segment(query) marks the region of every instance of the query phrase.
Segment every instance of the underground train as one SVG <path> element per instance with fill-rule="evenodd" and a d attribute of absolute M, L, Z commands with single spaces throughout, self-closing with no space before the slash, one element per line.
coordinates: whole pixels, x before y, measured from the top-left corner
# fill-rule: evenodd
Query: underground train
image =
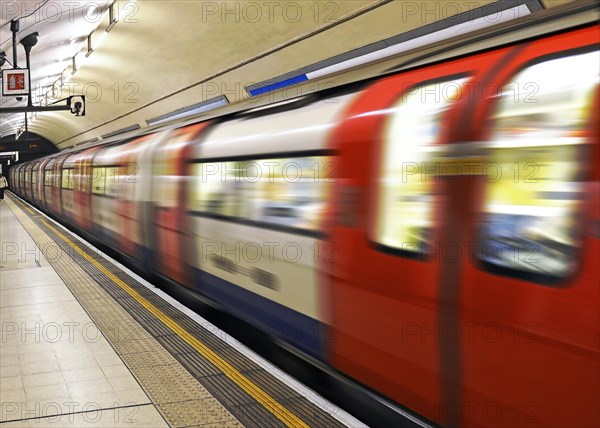
<path fill-rule="evenodd" d="M 442 426 L 505 426 L 600 427 L 600 149 L 599 32 L 597 23 L 561 26 L 558 17 L 551 31 L 524 39 L 502 39 L 497 46 L 415 66 L 306 98 L 193 123 L 175 123 L 137 135 L 63 152 L 13 167 L 8 174 L 12 192 L 161 275 L 196 292 L 232 314 L 404 408 Z"/>

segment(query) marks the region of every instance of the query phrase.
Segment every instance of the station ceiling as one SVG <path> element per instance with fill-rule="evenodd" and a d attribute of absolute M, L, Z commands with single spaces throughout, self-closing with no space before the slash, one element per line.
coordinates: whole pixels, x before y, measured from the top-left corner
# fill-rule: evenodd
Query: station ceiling
<path fill-rule="evenodd" d="M 61 150 L 132 126 L 147 127 L 147 120 L 224 94 L 233 104 L 249 97 L 245 87 L 448 17 L 494 1 L 410 1 L 388 0 L 296 1 L 240 1 L 94 0 L 41 1 L 37 0 L 3 0 L 1 4 L 0 29 L 0 51 L 5 51 L 8 60 L 13 63 L 11 20 L 21 18 L 17 41 L 36 31 L 41 36 L 31 52 L 33 100 L 35 105 L 46 105 L 70 95 L 86 95 L 86 116 L 77 118 L 65 111 L 33 113 L 28 115 L 28 129 L 52 142 Z M 0 117 L 0 137 L 16 134 L 24 125 L 24 113 L 2 113 Z M 2 97 L 0 107 L 24 106 L 27 102 Z M 25 67 L 24 47 L 18 44 L 18 66 Z M 546 8 L 562 5 L 570 0 L 544 0 Z M 87 56 L 89 45 L 94 50 Z M 76 69 L 73 73 L 73 56 Z"/>

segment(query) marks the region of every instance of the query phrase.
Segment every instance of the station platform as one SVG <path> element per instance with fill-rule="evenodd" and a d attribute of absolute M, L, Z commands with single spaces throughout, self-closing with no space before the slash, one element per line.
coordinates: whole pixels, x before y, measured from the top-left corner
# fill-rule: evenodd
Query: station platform
<path fill-rule="evenodd" d="M 20 199 L 7 192 L 0 206 L 0 305 L 1 329 L 0 348 L 1 404 L 0 427 L 243 427 L 359 427 L 366 426 L 280 370 L 219 329 Z"/>

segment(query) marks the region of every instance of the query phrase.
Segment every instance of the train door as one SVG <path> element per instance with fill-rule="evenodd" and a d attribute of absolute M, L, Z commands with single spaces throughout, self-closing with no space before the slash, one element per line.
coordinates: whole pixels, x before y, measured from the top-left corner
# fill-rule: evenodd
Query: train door
<path fill-rule="evenodd" d="M 24 197 L 23 195 L 24 183 L 23 185 L 24 175 L 24 164 L 22 164 L 17 167 L 16 180 L 17 188 L 19 196 L 22 198 Z"/>
<path fill-rule="evenodd" d="M 63 215 L 66 220 L 73 222 L 76 224 L 79 222 L 78 215 L 77 216 L 78 210 L 75 200 L 75 162 L 79 154 L 74 153 L 66 157 L 61 167 L 62 177 L 61 186 L 62 208 Z"/>
<path fill-rule="evenodd" d="M 53 209 L 54 177 L 54 166 L 53 166 L 56 162 L 56 158 L 51 158 L 49 162 L 45 165 L 44 184 L 44 192 L 45 208 L 50 211 L 54 210 Z"/>
<path fill-rule="evenodd" d="M 156 198 L 162 197 L 152 189 L 156 184 L 153 178 L 156 173 L 156 167 L 155 152 L 166 140 L 171 132 L 167 130 L 153 135 L 152 138 L 144 142 L 144 149 L 136 156 L 136 171 L 139 181 L 135 183 L 135 197 L 137 212 L 140 224 L 140 235 L 143 252 L 142 257 L 144 266 L 149 270 L 155 270 L 157 263 L 156 259 L 157 249 L 157 242 L 155 222 L 156 215 L 155 211 L 156 207 Z"/>
<path fill-rule="evenodd" d="M 119 248 L 119 240 L 124 231 L 118 217 L 117 212 L 121 190 L 121 181 L 119 175 L 119 163 L 122 156 L 124 144 L 117 144 L 99 148 L 97 153 L 94 157 L 92 167 L 91 210 L 91 217 L 93 233 L 98 237 L 106 244 L 114 248 Z"/>
<path fill-rule="evenodd" d="M 146 177 L 141 177 L 140 168 L 140 160 L 142 153 L 148 149 L 148 144 L 155 134 L 151 134 L 134 140 L 125 145 L 119 159 L 119 179 L 121 183 L 121 191 L 116 210 L 118 221 L 121 225 L 121 230 L 126 232 L 120 235 L 120 247 L 122 252 L 142 262 L 144 261 L 145 248 L 143 244 L 144 240 L 142 235 L 141 202 L 141 190 L 142 185 L 141 181 Z"/>
<path fill-rule="evenodd" d="M 36 202 L 39 207 L 43 207 L 43 201 L 44 179 L 44 166 L 47 160 L 41 160 L 36 166 L 36 173 L 37 171 L 36 178 L 37 183 L 36 186 L 36 193 L 37 191 Z"/>
<path fill-rule="evenodd" d="M 62 208 L 62 188 L 63 178 L 62 169 L 63 163 L 68 155 L 64 155 L 56 158 L 56 160 L 52 166 L 53 177 L 52 188 L 52 211 L 57 215 L 62 216 L 63 213 Z"/>
<path fill-rule="evenodd" d="M 475 128 L 472 136 L 486 151 L 487 172 L 472 195 L 473 211 L 465 214 L 467 220 L 465 239 L 475 244 L 472 257 L 461 259 L 460 326 L 471 326 L 469 337 L 464 330 L 460 348 L 462 392 L 461 401 L 481 405 L 476 411 L 462 414 L 461 426 L 513 426 L 576 427 L 599 426 L 600 379 L 599 318 L 600 248 L 598 226 L 600 217 L 598 147 L 598 108 L 600 57 L 598 49 L 599 33 L 596 27 L 529 43 L 496 79 L 498 96 L 482 99 L 472 117 Z"/>
<path fill-rule="evenodd" d="M 168 140 L 159 147 L 155 153 L 155 171 L 153 187 L 155 210 L 154 220 L 156 233 L 156 268 L 162 274 L 177 281 L 182 284 L 191 284 L 191 279 L 186 276 L 190 269 L 185 265 L 184 243 L 187 228 L 185 224 L 185 203 L 186 193 L 184 176 L 187 166 L 187 161 L 190 157 L 190 149 L 199 133 L 206 128 L 207 122 L 174 130 Z"/>
<path fill-rule="evenodd" d="M 15 172 L 14 173 L 14 190 L 16 194 L 20 194 L 20 169 L 21 165 L 16 165 L 14 168 Z"/>
<path fill-rule="evenodd" d="M 15 191 L 15 183 L 14 179 L 15 173 L 15 169 L 13 166 L 9 171 L 9 179 L 8 177 L 9 182 L 9 186 L 10 190 Z"/>
<path fill-rule="evenodd" d="M 20 194 L 21 198 L 26 199 L 26 188 L 25 173 L 27 165 L 27 163 L 24 164 L 23 163 L 19 171 Z"/>
<path fill-rule="evenodd" d="M 18 175 L 19 167 L 20 166 L 16 165 L 11 168 L 12 173 L 11 190 L 16 194 L 18 194 L 19 183 L 18 182 Z"/>
<path fill-rule="evenodd" d="M 74 169 L 74 179 L 75 191 L 74 196 L 77 213 L 78 226 L 88 231 L 91 231 L 91 196 L 92 174 L 92 165 L 93 157 L 98 150 L 97 146 L 81 152 L 76 159 Z"/>
<path fill-rule="evenodd" d="M 45 209 L 47 204 L 46 197 L 46 184 L 47 180 L 46 176 L 47 172 L 46 167 L 49 162 L 50 162 L 51 158 L 47 158 L 41 162 L 39 169 L 38 179 L 39 183 L 39 188 L 40 208 Z"/>
<path fill-rule="evenodd" d="M 25 171 L 27 164 L 23 164 L 20 169 L 19 174 L 20 191 L 21 195 L 20 196 L 25 199 L 26 197 L 26 192 Z"/>
<path fill-rule="evenodd" d="M 18 176 L 19 190 L 19 196 L 24 199 L 25 199 L 25 168 L 27 164 L 21 164 L 19 168 Z"/>
<path fill-rule="evenodd" d="M 442 173 L 436 169 L 436 153 L 444 148 L 454 134 L 458 112 L 468 105 L 473 93 L 492 75 L 494 69 L 511 55 L 511 48 L 413 71 L 389 78 L 368 88 L 350 109 L 345 120 L 333 136 L 334 146 L 339 146 L 338 174 L 340 178 L 335 185 L 335 218 L 331 233 L 333 246 L 330 256 L 331 265 L 333 324 L 334 335 L 331 344 L 331 358 L 335 367 L 436 422 L 446 423 L 448 419 L 442 410 L 443 404 L 456 399 L 457 369 L 461 363 L 457 359 L 457 343 L 447 339 L 456 310 L 456 300 L 439 289 L 440 281 L 447 276 L 444 258 L 455 257 L 453 248 L 443 248 L 443 237 L 455 220 L 448 212 L 449 202 L 445 195 L 447 183 L 439 178 Z"/>
<path fill-rule="evenodd" d="M 25 176 L 24 180 L 25 186 L 25 197 L 28 201 L 32 202 L 32 173 L 33 163 L 30 162 L 25 165 Z"/>
<path fill-rule="evenodd" d="M 40 203 L 39 180 L 39 174 L 41 162 L 33 162 L 31 179 L 32 183 L 32 201 L 37 205 L 41 204 Z"/>

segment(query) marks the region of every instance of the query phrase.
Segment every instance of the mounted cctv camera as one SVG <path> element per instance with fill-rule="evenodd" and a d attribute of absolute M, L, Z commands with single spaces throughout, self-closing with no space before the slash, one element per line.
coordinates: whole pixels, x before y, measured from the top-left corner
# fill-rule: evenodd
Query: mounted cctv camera
<path fill-rule="evenodd" d="M 75 115 L 76 116 L 85 116 L 85 96 L 73 96 L 69 97 L 69 104 L 71 113 Z"/>

